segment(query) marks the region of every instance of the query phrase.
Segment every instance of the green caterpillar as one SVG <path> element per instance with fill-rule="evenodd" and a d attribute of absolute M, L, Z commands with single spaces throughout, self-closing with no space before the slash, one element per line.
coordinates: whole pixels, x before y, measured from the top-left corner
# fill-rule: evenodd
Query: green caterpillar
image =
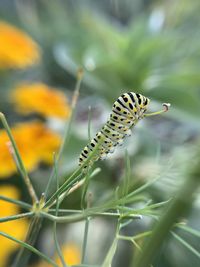
<path fill-rule="evenodd" d="M 114 103 L 112 109 L 109 119 L 106 123 L 86 147 L 82 151 L 79 158 L 79 165 L 81 166 L 86 161 L 88 157 L 96 147 L 101 139 L 103 141 L 98 149 L 98 151 L 92 161 L 101 160 L 105 159 L 108 153 L 112 153 L 117 145 L 121 145 L 123 143 L 123 139 L 127 136 L 131 136 L 131 128 L 135 126 L 138 121 L 143 118 L 148 106 L 150 102 L 149 98 L 137 93 L 129 92 L 130 93 L 125 93 L 120 96 Z"/>

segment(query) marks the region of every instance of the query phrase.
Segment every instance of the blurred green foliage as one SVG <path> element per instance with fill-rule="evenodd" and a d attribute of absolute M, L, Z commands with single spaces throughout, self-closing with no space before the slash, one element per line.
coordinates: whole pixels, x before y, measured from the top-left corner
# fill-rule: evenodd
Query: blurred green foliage
<path fill-rule="evenodd" d="M 200 143 L 199 137 L 200 127 L 200 38 L 199 30 L 200 26 L 200 1 L 196 0 L 153 1 L 122 1 L 118 0 L 108 1 L 66 1 L 41 1 L 27 1 L 19 0 L 12 3 L 1 2 L 1 18 L 11 22 L 27 31 L 39 44 L 42 50 L 42 62 L 38 67 L 22 71 L 1 73 L 1 107 L 10 117 L 13 122 L 17 118 L 10 115 L 9 106 L 5 99 L 6 90 L 12 90 L 12 86 L 22 79 L 35 80 L 40 80 L 64 89 L 70 95 L 74 85 L 77 68 L 81 66 L 85 71 L 76 118 L 69 146 L 65 148 L 61 167 L 62 173 L 70 172 L 77 164 L 78 155 L 87 140 L 86 136 L 80 136 L 80 129 L 87 128 L 87 117 L 81 121 L 80 117 L 83 113 L 87 114 L 89 104 L 95 111 L 96 103 L 101 102 L 102 106 L 100 113 L 105 118 L 109 113 L 108 109 L 116 98 L 123 92 L 132 91 L 141 93 L 149 97 L 152 101 L 151 109 L 156 110 L 162 102 L 170 102 L 172 107 L 168 113 L 159 118 L 146 119 L 143 125 L 134 131 L 134 135 L 125 146 L 129 147 L 132 175 L 131 188 L 134 188 L 157 176 L 162 177 L 146 193 L 147 198 L 157 201 L 165 200 L 173 194 L 175 190 L 186 176 L 188 167 L 192 164 L 191 159 Z M 115 156 L 104 163 L 98 163 L 102 170 L 91 187 L 96 199 L 101 198 L 99 191 L 109 195 L 115 185 L 121 182 L 123 176 L 124 160 L 124 147 Z M 198 262 L 194 255 L 170 240 L 165 246 L 155 267 L 198 266 Z M 188 220 L 190 225 L 199 230 L 199 198 L 196 205 L 190 212 Z M 93 116 L 92 123 L 99 122 L 92 129 L 94 133 L 101 125 L 103 119 Z M 77 195 L 70 198 L 68 205 L 77 205 Z M 46 170 L 39 170 L 34 173 L 33 177 L 43 176 Z M 199 249 L 199 244 L 194 237 L 191 242 Z M 139 229 L 147 227 L 143 224 Z M 173 250 L 173 255 L 169 257 Z"/>
<path fill-rule="evenodd" d="M 82 66 L 86 69 L 84 82 L 87 90 L 101 94 L 112 102 L 122 91 L 131 89 L 145 94 L 157 101 L 170 101 L 175 110 L 181 111 L 183 117 L 188 115 L 197 119 L 199 112 L 199 58 L 198 34 L 199 20 L 195 15 L 199 7 L 198 1 L 174 1 L 167 4 L 158 3 L 150 8 L 144 9 L 137 14 L 133 13 L 128 22 L 122 24 L 117 16 L 113 18 L 102 12 L 89 6 L 90 1 L 85 1 L 81 4 L 76 1 L 63 1 L 39 1 L 35 3 L 29 1 L 18 6 L 19 16 L 27 29 L 38 39 L 44 49 L 44 65 L 46 73 L 53 82 L 63 83 L 65 73 L 58 67 L 66 69 L 69 74 L 75 75 L 78 66 Z M 134 10 L 135 5 L 125 1 L 123 5 L 131 5 Z M 116 1 L 116 5 L 122 5 L 120 1 Z"/>

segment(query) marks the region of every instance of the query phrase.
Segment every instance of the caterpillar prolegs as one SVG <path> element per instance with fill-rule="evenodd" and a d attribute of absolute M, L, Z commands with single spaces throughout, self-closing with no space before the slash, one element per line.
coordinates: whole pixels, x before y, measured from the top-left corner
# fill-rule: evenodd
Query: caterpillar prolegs
<path fill-rule="evenodd" d="M 106 123 L 91 141 L 82 151 L 79 158 L 79 166 L 83 165 L 88 158 L 95 149 L 97 149 L 95 156 L 91 158 L 89 165 L 94 161 L 99 159 L 101 160 L 105 159 L 108 153 L 112 153 L 114 151 L 115 147 L 122 144 L 125 137 L 131 135 L 131 128 L 135 126 L 137 122 L 145 116 L 159 114 L 168 110 L 169 104 L 162 104 L 165 106 L 165 110 L 149 114 L 145 114 L 145 113 L 150 102 L 149 98 L 139 94 L 132 92 L 122 94 L 115 102 L 114 102 L 110 116 Z"/>

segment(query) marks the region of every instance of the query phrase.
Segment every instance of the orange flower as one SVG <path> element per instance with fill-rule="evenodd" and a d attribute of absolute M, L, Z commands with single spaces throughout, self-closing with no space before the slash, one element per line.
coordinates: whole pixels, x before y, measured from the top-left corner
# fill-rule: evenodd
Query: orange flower
<path fill-rule="evenodd" d="M 64 259 L 66 264 L 70 266 L 75 265 L 77 265 L 81 263 L 81 251 L 79 246 L 78 246 L 74 243 L 68 243 L 61 248 Z M 50 267 L 51 265 L 43 261 L 38 264 L 31 267 Z M 54 258 L 55 262 L 60 266 L 62 266 L 62 265 L 58 256 L 57 256 L 55 257 Z"/>
<path fill-rule="evenodd" d="M 53 89 L 42 83 L 35 83 L 31 84 L 27 83 L 24 83 L 18 86 L 17 86 L 11 96 L 12 99 L 17 111 L 22 114 L 38 113 L 46 117 L 58 117 L 64 119 L 68 118 L 70 115 L 70 108 L 66 99 L 65 94 L 60 91 Z"/>
<path fill-rule="evenodd" d="M 28 221 L 24 219 L 19 219 L 21 220 L 17 220 L 3 223 L 0 224 L 0 231 L 1 231 L 5 232 L 18 239 L 23 240 L 27 231 L 28 227 Z M 0 267 L 2 267 L 6 266 L 6 262 L 8 261 L 10 254 L 19 246 L 14 242 L 9 240 L 4 237 L 0 236 Z M 17 214 L 20 212 L 18 207 L 16 205 L 0 200 L 0 217 L 4 217 Z M 16 199 L 19 199 L 19 193 L 17 189 L 13 186 L 8 185 L 4 186 L 0 186 L 0 194 L 1 195 Z"/>
<path fill-rule="evenodd" d="M 38 62 L 40 58 L 40 51 L 38 46 L 37 45 L 27 34 L 13 26 L 5 22 L 0 22 L 0 68 L 4 69 L 7 68 L 24 68 Z"/>
<path fill-rule="evenodd" d="M 27 170 L 30 171 L 34 170 L 41 161 L 47 164 L 51 164 L 53 157 L 52 155 L 59 147 L 61 140 L 60 136 L 49 129 L 41 122 L 33 121 L 35 122 L 21 123 L 12 128 L 12 133 L 16 142 L 21 156 Z M 13 159 L 9 151 L 8 144 L 9 140 L 5 131 L 6 130 L 0 130 L 0 163 L 4 163 L 0 165 L 0 177 L 4 177 L 9 176 L 16 172 L 16 167 Z"/>

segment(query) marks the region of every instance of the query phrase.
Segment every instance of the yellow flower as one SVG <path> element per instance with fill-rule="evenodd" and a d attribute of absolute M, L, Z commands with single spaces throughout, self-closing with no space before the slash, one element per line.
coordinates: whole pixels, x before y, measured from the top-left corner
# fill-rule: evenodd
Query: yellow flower
<path fill-rule="evenodd" d="M 28 224 L 27 220 L 23 219 L 19 219 L 21 220 L 17 220 L 3 223 L 0 224 L 0 231 L 3 231 L 16 238 L 22 240 L 24 239 L 28 228 Z M 5 238 L 5 237 L 0 236 L 0 267 L 2 267 L 6 266 L 6 263 L 9 259 L 10 254 L 18 247 L 17 243 L 14 242 Z M 19 209 L 16 205 L 0 200 L 0 217 L 4 217 L 17 214 L 21 211 Z M 0 194 L 1 195 L 16 199 L 19 199 L 19 193 L 17 189 L 13 186 L 8 185 L 4 186 L 0 186 Z"/>
<path fill-rule="evenodd" d="M 35 169 L 40 162 L 43 162 L 47 164 L 51 164 L 53 159 L 53 152 L 57 151 L 61 143 L 61 139 L 59 135 L 53 132 L 49 129 L 41 122 L 33 121 L 34 122 L 22 123 L 18 124 L 14 127 L 11 130 L 18 147 L 21 156 L 27 171 L 31 171 Z M 13 159 L 10 153 L 8 145 L 9 141 L 5 130 L 0 130 L 0 177 L 4 177 L 9 176 L 16 172 L 16 167 Z"/>
<path fill-rule="evenodd" d="M 40 52 L 39 48 L 35 42 L 25 33 L 17 28 L 5 22 L 1 21 L 0 24 L 0 69 L 13 68 L 24 68 L 38 62 L 40 58 Z"/>
<path fill-rule="evenodd" d="M 45 117 L 56 117 L 64 119 L 68 118 L 70 115 L 70 111 L 71 111 L 64 93 L 53 88 L 51 88 L 46 85 L 42 83 L 34 83 L 30 84 L 28 83 L 24 83 L 17 86 L 13 92 L 11 96 L 13 102 L 17 111 L 22 114 L 38 113 Z"/>
<path fill-rule="evenodd" d="M 66 264 L 70 266 L 75 265 L 81 264 L 81 251 L 79 246 L 74 243 L 68 243 L 61 248 L 64 259 Z M 38 264 L 31 267 L 51 267 L 51 265 L 45 262 L 42 261 Z M 58 256 L 56 256 L 55 258 L 54 256 L 54 261 L 61 267 L 62 265 L 60 260 Z"/>
<path fill-rule="evenodd" d="M 81 254 L 80 247 L 78 246 L 74 243 L 69 243 L 62 247 L 62 251 L 64 258 L 65 262 L 70 266 L 72 265 L 76 265 L 81 263 Z M 62 266 L 60 260 L 57 256 L 55 260 L 58 265 L 59 263 L 59 266 Z"/>

